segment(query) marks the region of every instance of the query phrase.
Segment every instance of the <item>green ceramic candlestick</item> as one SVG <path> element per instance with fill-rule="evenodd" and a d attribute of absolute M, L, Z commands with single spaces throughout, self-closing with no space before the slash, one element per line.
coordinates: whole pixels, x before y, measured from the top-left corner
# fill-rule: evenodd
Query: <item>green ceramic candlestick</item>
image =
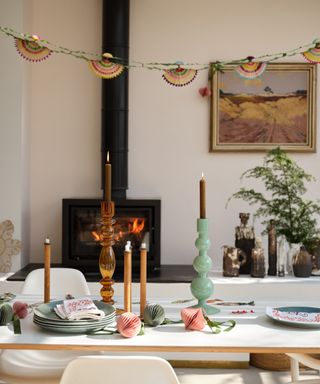
<path fill-rule="evenodd" d="M 206 304 L 206 300 L 212 295 L 213 291 L 213 283 L 211 279 L 207 277 L 207 273 L 211 270 L 212 266 L 212 262 L 211 258 L 207 255 L 207 251 L 210 247 L 210 241 L 208 237 L 208 219 L 199 218 L 197 221 L 197 231 L 199 235 L 195 243 L 196 247 L 199 251 L 199 255 L 195 258 L 193 263 L 193 267 L 199 275 L 193 279 L 191 285 L 191 291 L 194 297 L 198 300 L 198 304 L 195 305 L 194 308 L 202 307 L 207 315 L 211 315 L 220 312 L 218 309 Z"/>

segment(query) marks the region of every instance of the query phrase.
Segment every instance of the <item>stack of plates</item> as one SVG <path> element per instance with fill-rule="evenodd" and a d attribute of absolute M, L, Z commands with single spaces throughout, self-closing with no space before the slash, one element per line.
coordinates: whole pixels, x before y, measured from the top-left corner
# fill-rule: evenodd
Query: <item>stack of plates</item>
<path fill-rule="evenodd" d="M 105 318 L 98 320 L 91 319 L 71 321 L 62 319 L 55 313 L 54 309 L 57 304 L 61 304 L 64 302 L 62 301 L 54 301 L 47 304 L 42 304 L 34 309 L 34 316 L 33 320 L 35 324 L 47 330 L 62 333 L 85 333 L 89 331 L 93 331 L 100 330 L 106 327 L 113 327 L 115 324 L 115 315 L 116 317 L 115 308 L 111 305 L 107 304 L 103 302 L 94 300 L 96 306 L 105 313 Z"/>

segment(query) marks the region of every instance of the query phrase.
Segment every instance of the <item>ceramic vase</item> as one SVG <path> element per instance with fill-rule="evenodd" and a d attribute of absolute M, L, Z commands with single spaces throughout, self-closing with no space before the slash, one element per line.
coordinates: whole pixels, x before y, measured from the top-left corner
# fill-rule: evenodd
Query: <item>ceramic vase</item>
<path fill-rule="evenodd" d="M 304 246 L 301 246 L 301 247 L 298 253 L 296 253 L 293 257 L 292 263 L 294 275 L 297 277 L 310 277 L 312 270 L 312 257 L 306 250 Z"/>

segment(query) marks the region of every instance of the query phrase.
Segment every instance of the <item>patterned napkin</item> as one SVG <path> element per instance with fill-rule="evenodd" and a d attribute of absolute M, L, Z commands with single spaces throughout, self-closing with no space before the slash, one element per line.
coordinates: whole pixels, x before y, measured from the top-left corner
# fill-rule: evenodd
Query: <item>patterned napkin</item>
<path fill-rule="evenodd" d="M 101 310 L 100 311 L 90 298 L 81 298 L 79 299 L 64 300 L 62 304 L 57 304 L 54 309 L 56 313 L 60 318 L 70 320 L 81 320 L 90 319 L 99 320 L 105 317 L 105 313 Z"/>

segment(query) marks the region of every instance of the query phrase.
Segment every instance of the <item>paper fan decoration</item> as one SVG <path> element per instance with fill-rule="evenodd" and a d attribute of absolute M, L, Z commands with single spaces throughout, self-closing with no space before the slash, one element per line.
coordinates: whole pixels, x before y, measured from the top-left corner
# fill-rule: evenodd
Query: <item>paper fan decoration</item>
<path fill-rule="evenodd" d="M 89 66 L 98 77 L 106 79 L 110 79 L 114 78 L 118 76 L 123 72 L 124 68 L 124 66 L 120 64 L 116 63 L 114 63 L 107 59 L 113 57 L 110 53 L 105 53 L 102 60 L 90 60 L 89 62 Z"/>
<path fill-rule="evenodd" d="M 36 42 L 40 38 L 35 35 L 31 37 L 35 40 L 31 41 L 25 40 L 17 38 L 15 38 L 15 45 L 18 52 L 23 58 L 29 61 L 34 62 L 39 62 L 44 60 L 50 56 L 52 52 L 49 48 L 41 46 Z"/>
<path fill-rule="evenodd" d="M 318 44 L 313 48 L 312 48 L 307 51 L 302 53 L 302 54 L 306 60 L 312 63 L 320 63 L 320 44 Z"/>
<path fill-rule="evenodd" d="M 248 57 L 249 61 L 249 62 L 243 64 L 234 69 L 236 70 L 235 71 L 242 77 L 246 79 L 254 79 L 262 75 L 265 70 L 267 66 L 267 63 L 261 62 L 253 62 L 253 57 Z"/>
<path fill-rule="evenodd" d="M 165 70 L 163 75 L 162 76 L 166 82 L 170 84 L 170 85 L 182 87 L 190 83 L 194 80 L 196 76 L 198 71 L 193 69 L 188 69 L 182 68 L 179 64 L 178 67 L 174 69 L 166 70 Z"/>

